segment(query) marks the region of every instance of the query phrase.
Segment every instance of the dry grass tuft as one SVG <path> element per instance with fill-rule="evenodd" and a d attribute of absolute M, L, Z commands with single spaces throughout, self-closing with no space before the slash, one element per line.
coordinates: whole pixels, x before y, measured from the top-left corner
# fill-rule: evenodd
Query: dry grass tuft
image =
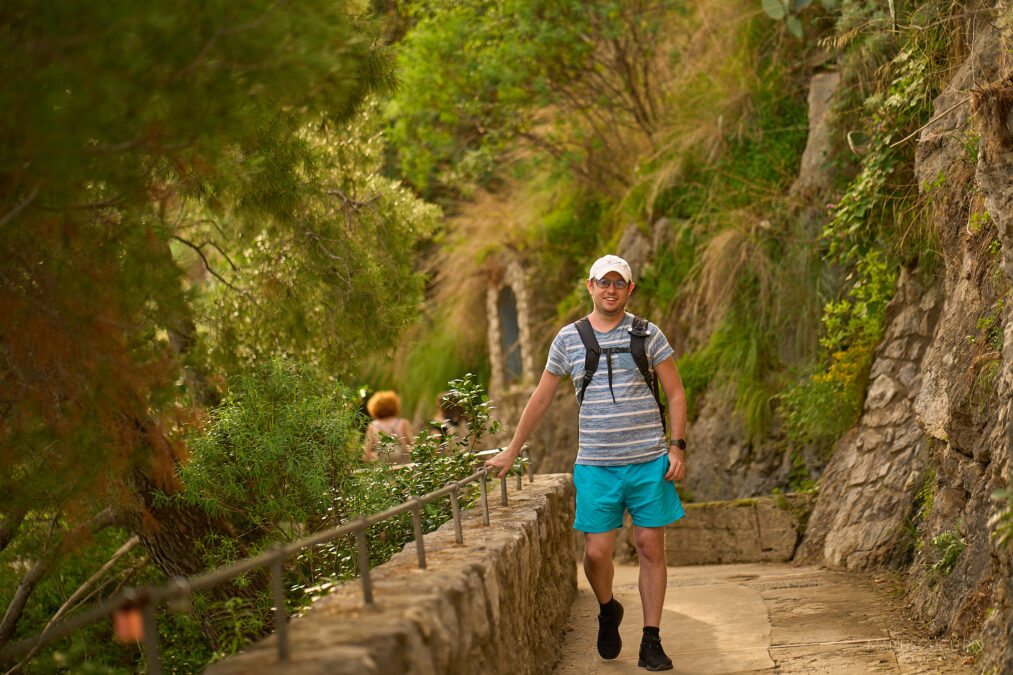
<path fill-rule="evenodd" d="M 977 89 L 971 93 L 972 112 L 980 122 L 981 136 L 981 148 L 983 152 L 997 154 L 1013 149 L 1013 74 L 996 83 Z"/>
<path fill-rule="evenodd" d="M 695 303 L 695 314 L 701 318 L 709 333 L 713 330 L 724 316 L 744 278 L 750 274 L 758 283 L 756 301 L 764 307 L 770 302 L 771 290 L 775 283 L 775 266 L 761 243 L 763 231 L 770 228 L 766 221 L 756 219 L 750 214 L 740 213 L 741 219 L 709 239 L 703 247 L 698 260 L 699 282 Z"/>
<path fill-rule="evenodd" d="M 677 37 L 667 47 L 668 53 L 678 49 L 679 63 L 670 66 L 671 72 L 665 83 L 667 91 L 665 125 L 656 136 L 653 153 L 641 164 L 655 167 L 634 186 L 634 192 L 646 186 L 644 201 L 648 216 L 653 218 L 653 207 L 659 195 L 677 182 L 684 173 L 688 155 L 707 164 L 716 160 L 723 150 L 723 140 L 728 133 L 741 130 L 750 108 L 750 85 L 758 78 L 756 58 L 739 29 L 754 19 L 758 11 L 756 4 L 745 0 L 714 0 L 694 5 L 694 11 L 684 16 L 674 15 L 666 32 Z"/>

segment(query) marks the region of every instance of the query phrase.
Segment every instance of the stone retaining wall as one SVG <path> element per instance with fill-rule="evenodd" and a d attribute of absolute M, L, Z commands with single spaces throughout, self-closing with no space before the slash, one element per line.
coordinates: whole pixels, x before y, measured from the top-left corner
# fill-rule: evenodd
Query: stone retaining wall
<path fill-rule="evenodd" d="M 815 501 L 815 493 L 775 495 L 730 501 L 693 503 L 684 504 L 686 517 L 666 527 L 666 549 L 667 563 L 671 566 L 757 562 L 785 562 L 792 559 Z M 636 559 L 632 523 L 627 512 L 625 526 L 617 536 L 616 561 L 629 564 Z"/>
<path fill-rule="evenodd" d="M 498 488 L 490 490 L 490 527 L 482 526 L 480 509 L 468 509 L 463 518 L 463 545 L 456 544 L 452 522 L 425 536 L 427 569 L 419 569 L 414 542 L 372 573 L 375 607 L 364 605 L 360 581 L 344 584 L 290 623 L 290 662 L 278 663 L 275 635 L 205 671 L 213 675 L 261 673 L 398 674 L 509 673 L 513 674 L 549 673 L 558 658 L 564 628 L 576 590 L 576 567 L 573 530 L 574 490 L 570 474 L 537 475 L 534 484 L 524 483 L 523 490 L 516 493 L 513 480 L 509 481 L 509 507 L 501 507 Z"/>

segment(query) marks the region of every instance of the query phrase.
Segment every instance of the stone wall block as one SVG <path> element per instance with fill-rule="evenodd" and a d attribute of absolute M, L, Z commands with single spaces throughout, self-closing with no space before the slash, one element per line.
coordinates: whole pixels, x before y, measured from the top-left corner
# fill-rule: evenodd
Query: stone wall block
<path fill-rule="evenodd" d="M 906 338 L 898 338 L 886 344 L 879 354 L 879 358 L 900 359 L 905 358 L 908 346 Z"/>
<path fill-rule="evenodd" d="M 685 504 L 686 517 L 666 528 L 666 554 L 668 565 L 717 564 L 747 562 L 783 562 L 792 558 L 815 499 L 814 494 L 787 494 L 729 501 L 693 503 Z M 615 559 L 622 563 L 634 562 L 635 556 L 632 522 L 627 514 L 622 528 L 617 536 Z"/>
<path fill-rule="evenodd" d="M 840 81 L 840 73 L 836 71 L 828 71 L 816 74 L 811 79 L 808 97 L 808 120 L 809 132 L 801 160 L 798 177 L 790 189 L 791 194 L 798 195 L 811 193 L 826 189 L 830 186 L 831 174 L 825 167 L 832 144 L 832 135 L 830 127 L 831 113 L 830 105 Z"/>
<path fill-rule="evenodd" d="M 875 381 L 881 375 L 885 373 L 891 373 L 897 371 L 901 362 L 894 359 L 882 356 L 878 356 L 871 367 L 869 374 L 869 381 Z"/>
<path fill-rule="evenodd" d="M 867 394 L 865 406 L 866 410 L 874 410 L 886 407 L 892 401 L 894 397 L 900 393 L 900 388 L 897 383 L 893 378 L 884 373 L 875 380 L 870 387 Z"/>

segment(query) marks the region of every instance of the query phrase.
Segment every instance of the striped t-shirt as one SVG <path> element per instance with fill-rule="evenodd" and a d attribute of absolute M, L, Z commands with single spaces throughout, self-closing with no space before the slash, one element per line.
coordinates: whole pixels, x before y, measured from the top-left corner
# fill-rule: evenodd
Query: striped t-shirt
<path fill-rule="evenodd" d="M 612 386 L 610 392 L 607 357 L 603 350 L 608 347 L 628 347 L 633 315 L 627 312 L 620 324 L 607 333 L 594 332 L 602 352 L 598 368 L 586 390 L 579 414 L 579 448 L 576 463 L 585 465 L 614 466 L 650 462 L 667 453 L 663 429 L 657 404 L 631 354 L 627 352 L 612 355 Z M 560 330 L 550 348 L 546 370 L 557 375 L 570 375 L 578 395 L 582 385 L 586 352 L 575 325 L 571 323 Z M 650 336 L 644 340 L 648 361 L 653 366 L 672 356 L 673 350 L 658 326 L 648 322 Z"/>

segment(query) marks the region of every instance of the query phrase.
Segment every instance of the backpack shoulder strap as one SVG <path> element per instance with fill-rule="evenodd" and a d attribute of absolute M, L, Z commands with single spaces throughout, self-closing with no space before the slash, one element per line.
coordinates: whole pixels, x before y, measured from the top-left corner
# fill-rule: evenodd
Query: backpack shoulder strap
<path fill-rule="evenodd" d="M 659 383 L 655 373 L 651 368 L 646 351 L 646 340 L 651 333 L 648 327 L 648 322 L 646 318 L 635 316 L 629 329 L 630 335 L 630 353 L 653 395 L 658 407 L 664 433 L 667 435 L 667 427 L 665 410 L 660 398 Z"/>
<path fill-rule="evenodd" d="M 597 369 L 600 357 L 600 348 L 592 326 L 590 324 L 589 320 L 586 316 L 575 323 L 576 328 L 585 348 L 585 370 L 582 381 L 581 389 L 578 398 L 578 405 L 582 404 L 585 392 L 593 376 Z"/>

